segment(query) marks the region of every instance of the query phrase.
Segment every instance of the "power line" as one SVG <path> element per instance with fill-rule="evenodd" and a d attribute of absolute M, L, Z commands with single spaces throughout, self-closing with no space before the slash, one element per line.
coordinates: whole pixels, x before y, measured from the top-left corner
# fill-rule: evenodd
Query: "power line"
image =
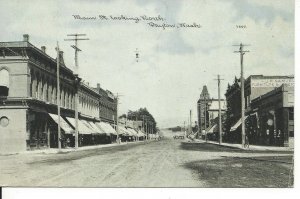
<path fill-rule="evenodd" d="M 64 41 L 75 41 L 75 45 L 71 45 L 71 46 L 75 51 L 75 75 L 78 75 L 78 52 L 82 50 L 78 48 L 78 41 L 81 40 L 89 40 L 89 38 L 77 38 L 81 36 L 86 36 L 86 34 L 81 34 L 75 33 L 77 34 L 68 34 L 67 36 L 73 37 L 75 38 L 68 39 L 64 39 Z"/>

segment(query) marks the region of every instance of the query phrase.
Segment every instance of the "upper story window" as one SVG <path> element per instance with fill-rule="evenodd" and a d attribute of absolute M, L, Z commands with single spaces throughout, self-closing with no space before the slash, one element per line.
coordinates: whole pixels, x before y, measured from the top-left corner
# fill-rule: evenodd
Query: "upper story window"
<path fill-rule="evenodd" d="M 2 96 L 3 98 L 3 96 L 7 97 L 8 96 L 9 86 L 9 73 L 7 69 L 3 68 L 1 69 L 0 70 L 0 96 Z"/>

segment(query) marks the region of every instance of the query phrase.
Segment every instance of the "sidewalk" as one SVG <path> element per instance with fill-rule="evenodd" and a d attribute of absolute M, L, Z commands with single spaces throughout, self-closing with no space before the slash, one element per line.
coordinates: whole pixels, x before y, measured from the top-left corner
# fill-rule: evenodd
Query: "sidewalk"
<path fill-rule="evenodd" d="M 155 140 L 149 140 L 145 141 L 127 142 L 123 142 L 119 144 L 117 143 L 107 144 L 95 145 L 91 146 L 87 146 L 79 147 L 78 149 L 72 148 L 63 148 L 60 150 L 56 148 L 37 149 L 36 150 L 26 151 L 14 154 L 49 154 L 66 153 L 80 151 L 97 149 L 110 147 L 114 147 L 126 145 L 130 144 L 139 144 L 148 143 Z M 0 154 L 1 155 L 14 155 L 12 154 Z"/>
<path fill-rule="evenodd" d="M 234 148 L 243 150 L 258 151 L 294 151 L 294 146 L 289 147 L 285 147 L 267 146 L 249 145 L 249 148 L 243 148 L 241 144 L 223 143 L 221 145 L 217 142 L 212 141 L 208 141 L 206 142 L 205 140 L 195 139 L 194 141 L 190 140 L 190 143 L 205 143 L 217 145 L 225 147 Z M 187 142 L 189 142 L 188 140 Z"/>

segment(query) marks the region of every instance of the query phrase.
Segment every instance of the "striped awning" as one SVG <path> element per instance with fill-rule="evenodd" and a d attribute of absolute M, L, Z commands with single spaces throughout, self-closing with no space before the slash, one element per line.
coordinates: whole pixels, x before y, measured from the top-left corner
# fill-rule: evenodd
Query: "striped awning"
<path fill-rule="evenodd" d="M 73 134 L 75 132 L 73 128 L 60 116 L 60 126 L 66 134 Z M 58 115 L 49 113 L 49 115 L 58 125 L 58 117 L 59 119 Z"/>
<path fill-rule="evenodd" d="M 82 120 L 78 120 L 78 130 L 79 134 L 91 134 L 95 133 L 93 129 L 85 124 Z M 66 118 L 71 124 L 75 129 L 75 120 L 74 118 L 66 117 Z"/>
<path fill-rule="evenodd" d="M 97 134 L 105 134 L 105 132 L 99 128 L 98 128 L 96 124 L 90 121 L 87 121 L 87 122 L 91 127 Z"/>
<path fill-rule="evenodd" d="M 100 128 L 101 128 L 103 132 L 104 132 L 108 135 L 113 134 L 113 135 L 117 135 L 117 133 L 113 127 L 108 123 L 104 122 L 96 122 L 95 124 Z"/>
<path fill-rule="evenodd" d="M 206 132 L 208 133 L 212 133 L 217 132 L 216 127 L 217 129 L 217 124 L 215 124 Z"/>
<path fill-rule="evenodd" d="M 132 136 L 137 136 L 138 134 L 135 130 L 131 128 L 127 128 L 127 130 L 131 132 Z"/>
<path fill-rule="evenodd" d="M 126 136 L 133 136 L 133 134 L 124 127 L 122 126 L 117 127 L 119 128 L 119 134 Z"/>
<path fill-rule="evenodd" d="M 138 133 L 138 137 L 144 137 L 146 135 L 141 131 L 139 129 Z"/>
<path fill-rule="evenodd" d="M 231 127 L 230 131 L 234 131 L 240 126 L 242 122 L 241 118 Z M 246 116 L 245 115 L 244 120 L 246 120 L 248 116 Z"/>

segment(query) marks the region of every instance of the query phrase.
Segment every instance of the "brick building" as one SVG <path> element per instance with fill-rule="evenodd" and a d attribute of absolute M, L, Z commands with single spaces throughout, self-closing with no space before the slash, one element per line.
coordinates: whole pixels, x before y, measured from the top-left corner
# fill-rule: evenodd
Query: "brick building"
<path fill-rule="evenodd" d="M 287 105 L 285 102 L 287 98 L 284 94 L 278 94 L 280 90 L 284 89 L 284 93 L 288 90 L 290 100 L 293 98 L 294 76 L 274 76 L 252 75 L 245 80 L 245 102 L 244 106 L 245 108 L 246 132 L 251 133 L 249 140 L 251 144 L 276 145 L 283 146 L 283 142 L 280 144 L 267 141 L 263 139 L 268 137 L 259 135 L 256 133 L 264 134 L 266 128 L 262 129 L 256 126 L 266 119 L 268 114 L 261 112 L 266 108 L 262 104 L 266 103 L 265 100 L 269 100 L 272 101 L 273 109 L 277 109 L 280 112 L 278 107 L 281 106 L 282 110 L 293 112 L 292 104 Z M 225 95 L 227 103 L 227 107 L 225 127 L 226 127 L 225 141 L 236 143 L 241 143 L 241 101 L 240 84 L 239 80 L 235 78 L 234 83 L 229 85 Z M 282 123 L 288 123 L 286 117 L 276 121 L 277 126 L 286 126 L 283 128 L 288 128 L 293 129 Z M 260 122 L 256 121 L 259 117 L 261 118 Z M 287 134 L 284 139 L 288 139 Z M 265 124 L 261 124 L 260 126 L 265 126 Z M 287 141 L 285 141 L 285 145 L 287 145 Z M 277 97 L 281 95 L 283 97 Z M 288 105 L 290 107 L 286 109 Z M 259 116 L 256 116 L 259 112 Z M 254 113 L 256 119 L 254 119 Z"/>
<path fill-rule="evenodd" d="M 283 85 L 267 93 L 256 98 L 251 101 L 251 112 L 249 111 L 248 117 L 246 123 L 248 126 L 246 133 L 249 137 L 249 141 L 254 144 L 264 145 L 281 146 L 288 146 L 293 145 L 294 133 L 294 87 L 286 84 L 281 84 Z"/>
<path fill-rule="evenodd" d="M 101 134 L 100 128 L 95 128 L 94 123 L 101 120 L 113 124 L 113 118 L 116 117 L 116 100 L 112 94 L 108 91 L 95 90 L 79 80 L 65 64 L 63 60 L 63 52 L 59 52 L 60 58 L 60 93 L 57 92 L 57 78 L 56 74 L 57 66 L 56 60 L 47 55 L 45 46 L 40 49 L 36 47 L 29 42 L 29 35 L 23 35 L 23 41 L 9 42 L 0 42 L 0 148 L 0 153 L 18 152 L 36 148 L 40 148 L 57 147 L 58 143 L 57 134 L 57 95 L 60 95 L 62 138 L 70 137 L 74 141 L 74 124 L 72 125 L 75 113 L 75 93 L 78 92 L 79 98 L 78 110 L 79 112 L 79 134 L 86 140 L 85 143 L 88 144 L 88 139 L 94 139 L 91 133 Z"/>

